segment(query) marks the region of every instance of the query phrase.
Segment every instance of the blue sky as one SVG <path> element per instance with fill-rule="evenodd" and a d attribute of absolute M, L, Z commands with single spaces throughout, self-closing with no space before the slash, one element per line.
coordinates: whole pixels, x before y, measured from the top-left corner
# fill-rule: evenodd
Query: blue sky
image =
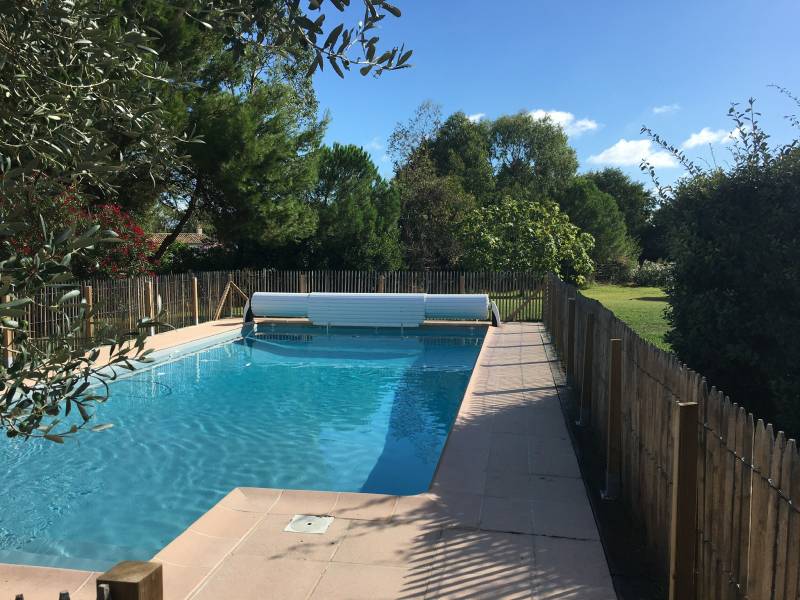
<path fill-rule="evenodd" d="M 369 150 L 385 175 L 392 173 L 385 155 L 385 143 L 396 122 L 408 119 L 424 99 L 442 104 L 445 115 L 459 110 L 486 118 L 522 111 L 557 111 L 553 116 L 565 124 L 583 170 L 613 165 L 648 183 L 649 179 L 638 171 L 639 158 L 649 153 L 666 183 L 682 173 L 640 135 L 641 125 L 648 125 L 676 145 L 684 145 L 689 156 L 711 160 L 710 142 L 717 162 L 724 163 L 729 158 L 729 133 L 733 126 L 726 114 L 730 102 L 757 98 L 763 124 L 777 142 L 787 140 L 792 132 L 783 115 L 794 111 L 791 102 L 767 85 L 777 83 L 800 95 L 800 36 L 796 33 L 800 17 L 800 0 L 701 0 L 672 2 L 493 0 L 394 0 L 403 11 L 403 18 L 387 20 L 380 33 L 384 46 L 402 42 L 414 50 L 413 68 L 366 79 L 354 72 L 342 81 L 328 69 L 316 76 L 315 84 L 322 109 L 330 111 L 331 121 L 325 141 L 357 144 Z"/>

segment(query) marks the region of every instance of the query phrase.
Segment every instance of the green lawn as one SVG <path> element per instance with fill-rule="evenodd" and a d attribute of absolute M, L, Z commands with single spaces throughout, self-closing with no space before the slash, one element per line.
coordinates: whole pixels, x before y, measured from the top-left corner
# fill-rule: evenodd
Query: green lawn
<path fill-rule="evenodd" d="M 642 287 L 596 284 L 581 292 L 587 297 L 593 298 L 599 301 L 644 338 L 661 348 L 669 351 L 669 346 L 664 338 L 668 325 L 664 316 L 664 310 L 667 305 L 666 296 L 662 289 L 654 287 Z"/>

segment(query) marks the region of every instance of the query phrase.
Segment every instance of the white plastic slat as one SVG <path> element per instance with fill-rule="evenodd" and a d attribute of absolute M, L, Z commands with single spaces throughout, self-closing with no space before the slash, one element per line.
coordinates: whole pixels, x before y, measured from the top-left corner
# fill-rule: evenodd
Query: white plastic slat
<path fill-rule="evenodd" d="M 308 298 L 309 294 L 303 293 L 275 293 L 257 292 L 253 294 L 251 302 L 251 309 L 254 315 L 266 317 L 281 317 L 292 318 L 299 317 L 303 318 L 308 316 Z"/>
<path fill-rule="evenodd" d="M 320 325 L 398 327 L 417 327 L 426 319 L 450 319 L 481 320 L 486 319 L 489 306 L 488 296 L 484 294 L 428 294 L 390 293 L 375 294 L 371 293 L 268 293 L 258 292 L 252 295 L 251 307 L 254 315 L 264 317 L 307 317 L 314 323 Z"/>
<path fill-rule="evenodd" d="M 425 316 L 429 319 L 450 319 L 481 320 L 486 319 L 489 308 L 489 300 L 487 295 L 483 294 L 427 294 L 425 304 Z"/>

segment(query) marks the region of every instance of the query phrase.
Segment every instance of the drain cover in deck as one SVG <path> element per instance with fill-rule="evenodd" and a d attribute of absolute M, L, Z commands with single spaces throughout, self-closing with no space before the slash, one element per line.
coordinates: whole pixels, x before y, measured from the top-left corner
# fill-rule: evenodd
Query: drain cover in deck
<path fill-rule="evenodd" d="M 314 534 L 324 534 L 330 525 L 334 521 L 334 517 L 326 516 L 295 515 L 283 531 L 288 532 Z"/>

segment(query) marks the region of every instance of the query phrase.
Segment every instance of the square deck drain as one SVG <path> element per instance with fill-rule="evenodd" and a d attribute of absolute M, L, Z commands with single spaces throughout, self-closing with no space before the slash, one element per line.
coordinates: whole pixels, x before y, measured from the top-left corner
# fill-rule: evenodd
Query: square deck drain
<path fill-rule="evenodd" d="M 283 531 L 287 532 L 313 534 L 325 534 L 330 524 L 334 521 L 334 517 L 325 516 L 299 515 L 295 515 Z"/>

